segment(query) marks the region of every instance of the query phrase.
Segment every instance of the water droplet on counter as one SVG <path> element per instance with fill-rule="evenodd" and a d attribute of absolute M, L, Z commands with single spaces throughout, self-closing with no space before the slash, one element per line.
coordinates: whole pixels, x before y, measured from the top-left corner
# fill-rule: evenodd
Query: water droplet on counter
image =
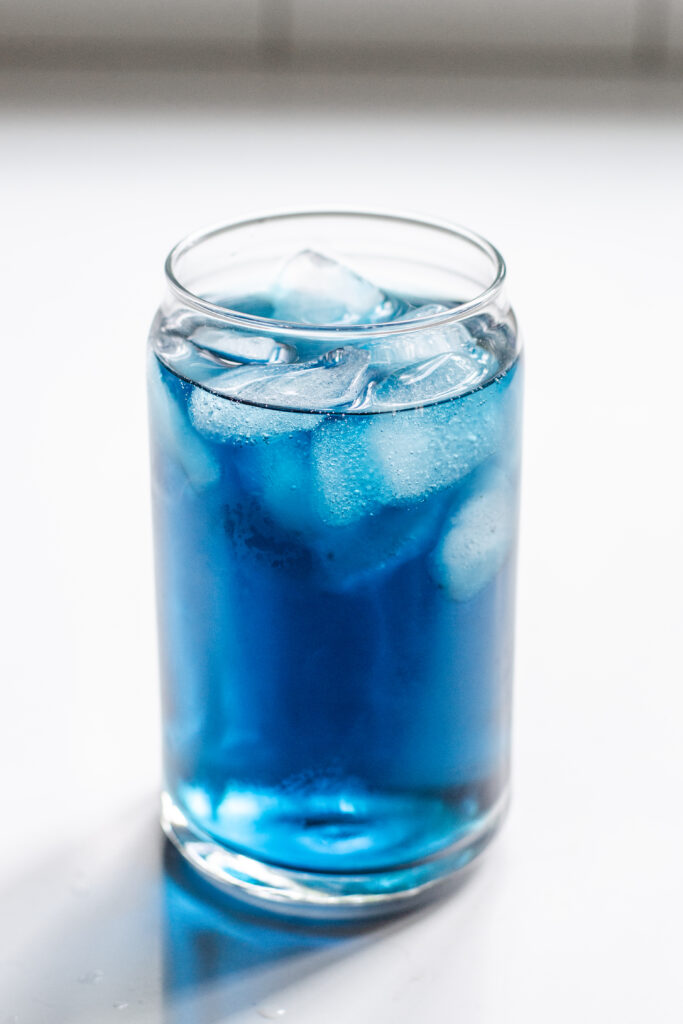
<path fill-rule="evenodd" d="M 286 1010 L 282 1007 L 274 1005 L 263 1004 L 257 1008 L 257 1011 L 260 1016 L 266 1019 L 278 1019 L 282 1017 L 286 1014 Z"/>
<path fill-rule="evenodd" d="M 78 982 L 86 984 L 96 984 L 101 983 L 104 977 L 104 972 L 98 969 L 94 969 L 87 972 L 79 977 Z"/>

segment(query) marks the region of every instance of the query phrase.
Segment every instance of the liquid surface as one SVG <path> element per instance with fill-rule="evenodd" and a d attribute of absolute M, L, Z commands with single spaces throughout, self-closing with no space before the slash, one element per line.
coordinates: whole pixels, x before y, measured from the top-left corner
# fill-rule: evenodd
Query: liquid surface
<path fill-rule="evenodd" d="M 262 337 L 263 364 L 255 365 L 238 359 L 253 342 L 216 331 L 197 347 L 203 324 L 184 316 L 154 335 L 149 378 L 167 790 L 192 823 L 219 842 L 276 865 L 327 872 L 376 871 L 414 862 L 474 832 L 504 797 L 508 766 L 508 731 L 512 654 L 521 374 L 510 331 L 484 316 L 423 332 L 320 352 Z M 268 299 L 247 297 L 243 309 L 317 323 L 369 323 L 413 314 L 416 302 L 391 298 L 342 268 L 322 265 L 337 293 L 308 293 L 290 267 L 283 286 Z"/>

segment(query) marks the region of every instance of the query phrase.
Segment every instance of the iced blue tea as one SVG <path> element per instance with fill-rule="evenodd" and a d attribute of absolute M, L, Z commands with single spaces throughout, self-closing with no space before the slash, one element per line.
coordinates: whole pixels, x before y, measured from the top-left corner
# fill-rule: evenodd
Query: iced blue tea
<path fill-rule="evenodd" d="M 354 912 L 414 898 L 470 862 L 492 837 L 504 815 L 508 790 L 522 372 L 515 320 L 503 293 L 504 266 L 495 249 L 467 231 L 377 215 L 301 214 L 239 224 L 191 238 L 168 257 L 169 292 L 151 331 L 148 369 L 164 741 L 163 827 L 188 859 L 213 881 L 245 896 L 306 912 Z"/>

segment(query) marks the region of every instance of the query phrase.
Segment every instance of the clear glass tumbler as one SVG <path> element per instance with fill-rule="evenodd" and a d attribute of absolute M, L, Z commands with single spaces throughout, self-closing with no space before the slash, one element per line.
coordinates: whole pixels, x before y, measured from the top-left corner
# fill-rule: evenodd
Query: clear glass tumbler
<path fill-rule="evenodd" d="M 503 258 L 486 240 L 461 228 L 384 214 L 316 212 L 262 217 L 193 235 L 174 248 L 166 263 L 167 292 L 151 329 L 148 370 L 164 742 L 163 829 L 188 860 L 213 882 L 245 898 L 293 912 L 327 916 L 358 915 L 405 905 L 451 877 L 483 850 L 503 819 L 508 799 L 510 709 L 513 649 L 522 369 L 515 319 L 505 295 Z"/>

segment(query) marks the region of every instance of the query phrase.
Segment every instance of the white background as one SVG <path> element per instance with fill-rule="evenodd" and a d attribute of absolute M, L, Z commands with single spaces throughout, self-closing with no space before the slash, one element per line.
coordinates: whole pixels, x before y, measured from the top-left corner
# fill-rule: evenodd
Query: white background
<path fill-rule="evenodd" d="M 680 969 L 683 909 L 681 573 L 681 476 L 683 91 L 680 82 L 642 78 L 594 80 L 261 73 L 180 75 L 7 72 L 0 74 L 2 403 L 3 450 L 0 747 L 0 1019 L 23 1024 L 97 1024 L 105 1020 L 213 1024 L 275 1018 L 305 1024 L 410 1024 L 451 1020 L 468 1024 L 677 1023 L 683 1015 Z M 322 933 L 266 927 L 175 882 L 173 859 L 163 873 L 154 815 L 159 753 L 143 358 L 146 330 L 162 290 L 162 259 L 176 239 L 195 227 L 265 209 L 339 203 L 401 209 L 462 222 L 492 238 L 508 258 L 511 292 L 525 334 L 528 358 L 513 810 L 500 840 L 470 883 L 447 902 L 404 920 L 357 932 Z"/>

